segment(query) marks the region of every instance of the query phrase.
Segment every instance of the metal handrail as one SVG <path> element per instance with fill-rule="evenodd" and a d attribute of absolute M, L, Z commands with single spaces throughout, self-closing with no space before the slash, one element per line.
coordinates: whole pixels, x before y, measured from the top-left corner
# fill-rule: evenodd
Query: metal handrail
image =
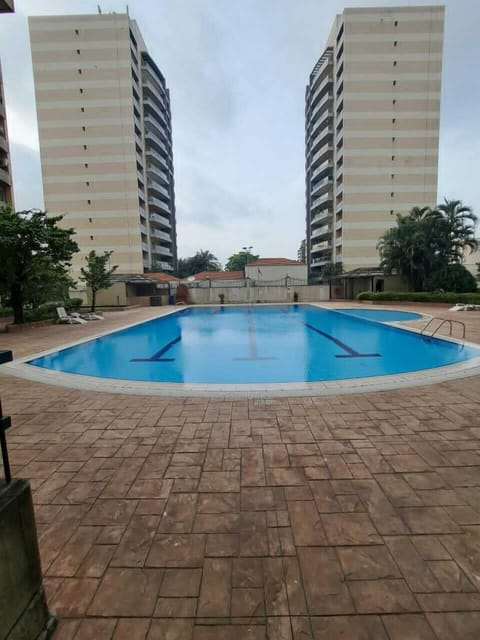
<path fill-rule="evenodd" d="M 440 324 L 434 329 L 432 333 L 427 336 L 432 339 L 444 324 L 449 324 L 449 336 L 452 337 L 453 327 L 454 323 L 461 326 L 462 330 L 462 334 L 461 338 L 464 342 L 466 334 L 466 326 L 462 321 L 449 319 L 444 319 L 436 317 L 432 317 L 422 330 L 421 333 L 423 335 L 427 335 L 425 332 L 431 324 L 435 321 L 440 321 Z"/>

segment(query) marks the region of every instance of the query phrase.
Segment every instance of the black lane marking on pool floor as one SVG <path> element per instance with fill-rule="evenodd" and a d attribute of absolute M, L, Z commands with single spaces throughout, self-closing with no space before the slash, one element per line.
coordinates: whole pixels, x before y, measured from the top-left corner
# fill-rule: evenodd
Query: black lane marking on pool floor
<path fill-rule="evenodd" d="M 255 328 L 254 326 L 252 310 L 248 307 L 248 325 L 249 341 L 249 345 L 250 357 L 243 357 L 233 358 L 234 361 L 240 361 L 263 360 L 273 360 L 277 358 L 273 357 L 262 357 L 258 356 L 257 351 L 255 335 Z"/>
<path fill-rule="evenodd" d="M 358 352 L 354 349 L 333 336 L 302 320 L 298 318 L 294 318 L 299 322 L 311 330 L 321 335 L 331 341 L 342 349 L 348 353 L 344 354 L 335 355 L 336 358 L 352 358 L 375 357 L 381 357 L 381 354 L 377 353 L 369 353 L 365 354 Z M 288 315 L 287 311 L 282 310 L 283 313 Z"/>
<path fill-rule="evenodd" d="M 171 362 L 175 361 L 175 358 L 162 358 L 161 356 L 164 354 L 176 344 L 181 341 L 181 335 L 168 343 L 159 351 L 150 358 L 134 358 L 129 361 L 134 362 Z"/>

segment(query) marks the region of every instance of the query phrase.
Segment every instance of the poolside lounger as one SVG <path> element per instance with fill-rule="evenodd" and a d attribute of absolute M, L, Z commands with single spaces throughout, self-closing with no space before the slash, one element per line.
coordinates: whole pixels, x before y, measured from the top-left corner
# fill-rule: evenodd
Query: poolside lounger
<path fill-rule="evenodd" d="M 59 323 L 78 324 L 85 324 L 87 321 L 82 318 L 67 314 L 67 313 L 63 307 L 56 308 Z"/>
<path fill-rule="evenodd" d="M 465 304 L 457 303 L 454 306 L 449 309 L 449 311 L 456 312 L 465 310 L 466 306 Z"/>
<path fill-rule="evenodd" d="M 457 303 L 455 306 L 450 308 L 449 311 L 455 312 L 460 311 L 475 311 L 480 310 L 480 305 L 470 304 L 465 304 Z"/>
<path fill-rule="evenodd" d="M 81 314 L 77 312 L 74 312 L 70 315 L 75 318 L 80 318 L 87 321 L 94 320 L 104 320 L 104 317 L 98 314 L 91 312 L 83 313 Z"/>

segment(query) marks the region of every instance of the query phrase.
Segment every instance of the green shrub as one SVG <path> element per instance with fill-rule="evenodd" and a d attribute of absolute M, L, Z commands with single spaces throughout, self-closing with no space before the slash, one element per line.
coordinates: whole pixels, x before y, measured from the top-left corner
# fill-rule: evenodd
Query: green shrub
<path fill-rule="evenodd" d="M 480 292 L 474 293 L 463 293 L 447 292 L 443 293 L 435 292 L 385 292 L 375 293 L 374 292 L 362 292 L 357 295 L 357 300 L 384 301 L 396 301 L 400 302 L 404 301 L 421 302 L 453 303 L 480 304 Z"/>
<path fill-rule="evenodd" d="M 64 308 L 68 311 L 78 311 L 82 305 L 84 301 L 80 298 L 73 298 L 66 300 L 63 304 Z M 61 306 L 63 305 L 59 305 L 57 306 Z"/>
<path fill-rule="evenodd" d="M 0 317 L 8 317 L 13 316 L 13 309 L 9 307 L 0 307 Z"/>
<path fill-rule="evenodd" d="M 461 264 L 449 264 L 437 270 L 426 279 L 425 288 L 431 291 L 436 291 L 440 290 L 459 293 L 464 292 L 477 292 L 477 284 L 475 278 L 465 266 Z"/>

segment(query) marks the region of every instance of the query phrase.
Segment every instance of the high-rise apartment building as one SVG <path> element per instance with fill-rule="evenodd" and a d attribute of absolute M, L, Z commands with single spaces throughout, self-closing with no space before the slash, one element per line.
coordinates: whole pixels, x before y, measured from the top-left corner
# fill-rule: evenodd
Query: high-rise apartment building
<path fill-rule="evenodd" d="M 6 119 L 5 98 L 3 86 L 1 66 L 0 67 L 0 206 L 8 205 L 13 206 L 12 178 L 11 173 L 10 156 L 8 138 L 8 133 Z M 14 13 L 14 5 L 13 0 L 0 0 L 0 13 Z"/>
<path fill-rule="evenodd" d="M 312 71 L 306 91 L 306 199 L 307 257 L 311 277 L 315 279 L 327 263 L 342 263 L 345 271 L 357 268 L 378 266 L 379 259 L 376 247 L 380 236 L 395 223 L 394 213 L 405 213 L 415 206 L 435 205 L 437 196 L 437 174 L 444 12 L 443 5 L 345 9 L 343 14 L 337 15 L 325 50 Z"/>
<path fill-rule="evenodd" d="M 3 87 L 1 67 L 0 68 L 0 206 L 4 206 L 8 205 L 13 206 L 13 197 L 9 147 L 5 105 L 5 99 Z"/>
<path fill-rule="evenodd" d="M 73 272 L 76 276 L 90 251 L 113 250 L 112 264 L 118 264 L 118 273 L 141 273 L 145 271 L 174 271 L 177 256 L 170 103 L 169 92 L 163 75 L 149 54 L 137 25 L 127 14 L 111 14 L 32 17 L 29 21 L 39 132 L 45 207 L 50 214 L 65 214 L 62 225 L 75 228 L 80 252 L 74 256 Z"/>

